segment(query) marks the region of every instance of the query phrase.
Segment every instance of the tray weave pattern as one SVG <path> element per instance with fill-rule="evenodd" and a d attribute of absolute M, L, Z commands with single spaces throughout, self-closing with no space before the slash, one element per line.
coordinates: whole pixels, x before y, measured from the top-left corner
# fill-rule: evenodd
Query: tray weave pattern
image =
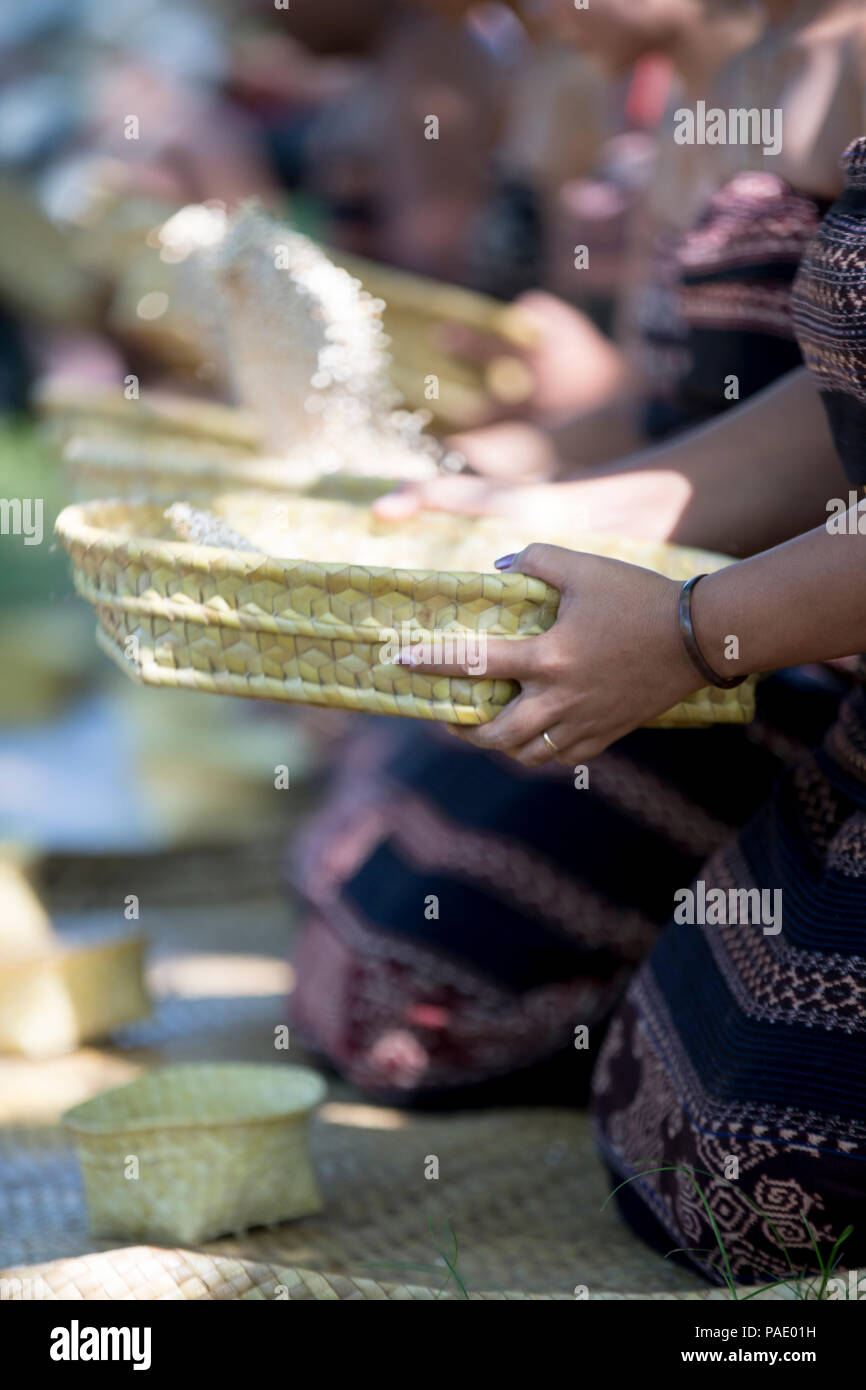
<path fill-rule="evenodd" d="M 540 580 L 522 575 L 423 569 L 396 569 L 331 562 L 281 559 L 252 550 L 229 549 L 167 539 L 170 527 L 159 506 L 108 501 L 67 508 L 58 519 L 56 531 L 72 559 L 76 589 L 97 610 L 100 644 L 132 677 L 146 684 L 471 725 L 490 721 L 517 691 L 513 682 L 484 678 L 429 677 L 383 660 L 384 634 L 408 627 L 424 641 L 484 632 L 517 640 L 546 631 L 555 620 L 559 594 Z M 718 722 L 742 723 L 753 717 L 754 682 L 729 691 L 702 689 L 653 722 L 660 727 L 701 727 Z M 577 547 L 630 560 L 678 577 L 726 563 L 721 557 L 613 538 L 580 537 Z M 328 546 L 328 510 L 323 502 L 320 549 Z M 473 523 L 453 517 L 453 526 L 471 527 Z"/>

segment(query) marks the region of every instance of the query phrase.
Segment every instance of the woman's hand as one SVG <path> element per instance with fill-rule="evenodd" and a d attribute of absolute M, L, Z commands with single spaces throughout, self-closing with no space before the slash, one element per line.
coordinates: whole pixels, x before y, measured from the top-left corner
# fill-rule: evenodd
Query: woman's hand
<path fill-rule="evenodd" d="M 517 421 L 509 421 L 482 427 L 451 435 L 447 441 L 447 448 L 460 456 L 474 473 L 495 481 L 522 483 L 553 480 L 562 471 L 552 437 L 535 425 Z"/>
<path fill-rule="evenodd" d="M 418 511 L 440 511 L 476 517 L 499 516 L 543 526 L 551 507 L 550 488 L 542 484 L 519 486 L 500 479 L 489 479 L 466 474 L 449 475 L 443 474 L 426 481 L 406 484 L 395 491 L 377 498 L 372 505 L 373 514 L 380 520 L 399 522 L 414 516 Z"/>
<path fill-rule="evenodd" d="M 676 618 L 680 584 L 650 571 L 623 562 L 535 543 L 516 556 L 497 561 L 497 568 L 541 578 L 562 593 L 557 620 L 547 633 L 521 641 L 494 637 L 487 641 L 485 678 L 518 680 L 522 693 L 489 723 L 478 727 L 453 727 L 456 734 L 481 748 L 503 752 L 532 768 L 556 759 L 571 766 L 587 762 L 621 737 L 667 710 L 703 685 L 681 642 Z M 406 659 L 403 663 L 431 675 L 466 676 L 479 673 L 477 665 L 426 665 Z M 543 737 L 545 732 L 556 748 L 555 754 Z"/>
<path fill-rule="evenodd" d="M 524 535 L 531 530 L 556 537 L 577 535 L 581 531 L 606 532 L 652 540 L 667 540 L 689 498 L 689 483 L 677 474 L 646 470 L 628 474 L 594 478 L 564 483 L 522 485 L 468 475 L 440 475 L 425 482 L 408 484 L 375 500 L 371 510 L 379 520 L 398 523 L 415 516 L 419 511 L 442 511 L 474 517 L 503 517 L 518 524 Z"/>
<path fill-rule="evenodd" d="M 597 408 L 621 390 L 628 374 L 621 352 L 583 311 L 545 291 L 533 290 L 520 295 L 512 304 L 520 321 L 534 329 L 533 341 L 520 353 L 506 345 L 501 337 L 450 321 L 441 324 L 436 338 L 445 349 L 487 371 L 491 399 L 491 418 L 495 419 L 497 412 L 511 414 L 518 405 L 523 416 L 529 414 L 537 422 L 558 422 Z M 508 391 L 498 392 L 495 365 L 516 356 L 526 378 L 526 392 L 516 401 L 510 400 Z"/>

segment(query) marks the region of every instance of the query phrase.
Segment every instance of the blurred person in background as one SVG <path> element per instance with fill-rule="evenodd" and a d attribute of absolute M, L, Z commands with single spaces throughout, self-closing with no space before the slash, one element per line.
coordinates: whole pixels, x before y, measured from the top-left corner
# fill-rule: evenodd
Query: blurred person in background
<path fill-rule="evenodd" d="M 309 189 L 321 202 L 329 239 L 336 247 L 461 284 L 472 280 L 470 233 L 485 204 L 491 159 L 504 122 L 512 76 L 528 46 L 525 31 L 516 16 L 504 5 L 437 4 L 423 0 L 393 0 L 373 8 L 378 20 L 369 45 L 367 67 L 353 87 L 323 109 L 309 128 L 306 153 Z"/>
<path fill-rule="evenodd" d="M 314 114 L 306 129 L 301 161 L 307 186 L 318 197 L 331 244 L 442 278 L 464 282 L 508 299 L 523 288 L 544 284 L 549 274 L 551 235 L 561 183 L 591 171 L 603 142 L 622 128 L 628 80 L 612 85 L 590 61 L 562 43 L 535 17 L 533 5 L 439 0 L 401 0 L 370 7 L 364 67 L 358 66 L 357 81 Z M 290 30 L 309 41 L 309 22 L 288 15 Z M 428 138 L 428 117 L 439 120 L 438 138 Z M 341 32 L 338 24 L 329 44 L 332 55 Z M 327 3 L 320 10 L 322 26 L 329 11 Z"/>
<path fill-rule="evenodd" d="M 862 1172 L 866 1149 L 864 990 L 866 986 L 866 656 L 851 657 L 866 646 L 866 344 L 866 140 L 852 141 L 840 159 L 846 186 L 805 248 L 790 298 L 793 321 L 833 440 L 831 449 L 799 451 L 757 441 L 723 463 L 730 502 L 723 523 L 748 534 L 755 553 L 740 562 L 681 583 L 638 566 L 556 545 L 533 544 L 496 561 L 496 568 L 542 579 L 560 593 L 557 620 L 548 632 L 518 643 L 499 637 L 487 645 L 486 677 L 519 680 L 522 693 L 487 726 L 455 730 L 461 742 L 507 753 L 527 770 L 554 760 L 594 778 L 607 750 L 622 749 L 624 737 L 705 684 L 728 689 L 750 673 L 779 670 L 803 662 L 850 663 L 852 681 L 823 737 L 808 747 L 809 701 L 792 688 L 789 760 L 762 805 L 671 893 L 661 934 L 610 1022 L 592 1079 L 595 1130 L 622 1212 L 645 1241 L 717 1283 L 783 1281 L 842 1262 L 856 1270 L 866 1253 Z M 414 662 L 408 653 L 401 661 L 430 678 L 466 676 L 466 662 Z M 704 472 L 681 499 L 686 525 L 713 479 Z M 623 788 L 644 824 L 662 809 L 639 801 L 639 768 Z M 516 890 L 536 885 L 506 862 L 497 881 Z M 513 949 L 513 933 L 499 931 L 491 951 L 498 967 Z M 728 764 L 715 774 L 742 792 L 741 769 Z M 583 916 L 570 922 L 574 934 L 598 924 Z M 637 867 L 626 852 L 621 871 L 631 876 Z M 588 1041 L 578 1021 L 575 1048 Z"/>
<path fill-rule="evenodd" d="M 33 378 L 50 372 L 120 382 L 129 364 L 130 343 L 119 342 L 106 316 L 120 256 L 142 250 L 131 242 L 138 209 L 149 209 L 141 237 L 179 204 L 215 198 L 230 205 L 251 194 L 273 202 L 275 190 L 254 122 L 226 95 L 230 61 L 227 32 L 220 16 L 189 0 L 179 5 L 160 0 L 130 3 L 53 5 L 46 0 L 10 20 L 3 30 L 0 63 L 5 79 L 0 105 L 0 154 L 4 181 L 1 193 L 9 242 L 0 263 L 0 298 L 25 347 L 26 367 L 15 404 L 24 405 Z M 122 208 L 116 242 L 107 253 L 80 260 L 65 238 L 69 229 L 87 226 L 106 201 Z M 141 360 L 135 370 L 146 377 L 153 364 Z M 55 286 L 53 295 L 42 292 L 45 284 Z"/>
<path fill-rule="evenodd" d="M 678 77 L 660 133 L 658 162 L 632 226 L 631 253 L 621 275 L 623 291 L 613 344 L 587 328 L 580 359 L 593 364 L 588 373 L 574 371 L 570 413 L 567 385 L 537 388 L 539 431 L 515 424 L 474 431 L 453 441 L 476 472 L 552 477 L 605 461 L 735 406 L 799 359 L 784 301 L 803 242 L 840 188 L 834 153 L 856 134 L 862 101 L 862 7 L 853 0 L 767 0 L 767 5 L 696 5 L 687 0 L 668 12 L 663 4 L 642 7 L 638 38 L 628 32 L 628 3 L 610 3 L 577 12 L 562 0 L 560 29 L 615 70 L 634 59 L 649 35 L 675 66 Z M 779 155 L 765 155 L 759 145 L 675 143 L 675 112 L 700 100 L 709 107 L 781 109 L 784 140 Z M 562 345 L 575 353 L 580 347 L 576 316 L 551 315 L 551 342 L 535 354 L 543 376 L 558 356 L 557 327 L 562 328 Z M 718 285 L 739 238 L 740 283 L 753 317 L 731 315 L 738 289 Z M 719 351 L 739 381 L 739 395 L 725 400 L 715 388 Z M 482 510 L 499 506 L 485 490 L 464 484 L 466 502 Z M 714 73 L 712 54 L 725 52 L 724 32 L 739 54 Z M 453 482 L 441 491 L 443 504 L 460 508 L 460 482 Z M 739 332 L 736 339 L 718 332 L 726 320 Z M 744 170 L 768 177 L 738 180 Z M 523 511 L 524 499 L 513 497 L 515 511 Z"/>
<path fill-rule="evenodd" d="M 550 283 L 560 294 L 529 291 L 518 300 L 538 322 L 538 344 L 527 356 L 536 389 L 520 413 L 522 419 L 462 433 L 451 442 L 474 472 L 506 479 L 547 477 L 616 455 L 639 442 L 645 424 L 640 414 L 651 386 L 643 356 L 656 327 L 648 319 L 672 319 L 670 246 L 690 227 L 725 174 L 714 148 L 673 146 L 672 135 L 676 103 L 705 96 L 715 71 L 759 34 L 765 18 L 753 0 L 688 0 L 644 6 L 639 14 L 626 0 L 578 11 L 564 0 L 546 0 L 539 6 L 550 45 L 574 47 L 584 66 L 593 62 L 619 108 L 583 177 L 572 176 L 559 186 L 547 209 Z M 460 328 L 450 336 L 456 350 L 485 359 L 496 346 Z M 589 260 L 578 260 L 583 247 Z M 541 428 L 527 428 L 526 418 Z"/>
<path fill-rule="evenodd" d="M 669 913 L 672 895 L 766 798 L 784 765 L 818 740 L 836 713 L 846 677 L 824 670 L 768 680 L 760 687 L 758 720 L 747 730 L 720 726 L 689 739 L 676 731 L 633 732 L 591 762 L 590 788 L 577 792 L 564 774 L 517 767 L 425 728 L 364 727 L 347 747 L 333 795 L 307 837 L 295 875 L 309 903 L 309 917 L 294 958 L 299 982 L 293 1002 L 294 1019 L 308 1042 L 359 1085 L 378 1094 L 419 1103 L 581 1097 L 592 1058 L 575 1058 L 572 1033 L 575 1018 L 600 1028 Z M 603 528 L 745 554 L 813 526 L 822 517 L 826 469 L 838 466 L 817 394 L 805 378 L 790 321 L 790 288 L 800 258 L 841 178 L 830 144 L 844 133 L 834 120 L 832 134 L 790 147 L 784 177 L 751 169 L 755 152 L 670 145 L 663 153 L 669 199 L 676 187 L 678 153 L 711 201 L 681 244 L 679 267 L 686 292 L 680 319 L 676 276 L 664 282 L 645 342 L 677 365 L 684 391 L 658 395 L 675 442 L 598 470 L 586 480 L 547 486 L 509 487 L 460 476 L 410 488 L 376 505 L 381 517 L 407 515 L 421 505 L 511 515 L 522 522 L 569 517 L 575 531 Z M 773 4 L 765 16 L 749 105 L 782 105 L 795 130 L 802 111 L 845 112 L 853 136 L 861 121 L 864 18 L 852 5 Z M 615 53 L 633 59 L 667 34 L 666 51 L 683 66 L 680 23 L 686 14 L 699 51 L 690 97 L 715 93 L 706 40 L 719 13 L 729 21 L 732 7 L 709 5 L 710 30 L 703 31 L 697 5 L 596 0 L 594 14 L 614 17 Z M 783 489 L 787 504 L 773 507 L 773 526 L 751 524 L 727 475 L 735 461 L 770 498 Z M 846 78 L 842 101 L 814 106 L 827 67 Z M 725 364 L 740 375 L 741 398 L 726 409 Z M 722 81 L 736 82 L 745 57 L 734 57 Z M 800 486 L 780 482 L 782 467 L 799 469 Z M 722 418 L 699 429 L 683 427 L 714 412 Z M 748 166 L 730 182 L 730 160 Z M 429 894 L 436 898 L 436 917 L 424 914 Z"/>

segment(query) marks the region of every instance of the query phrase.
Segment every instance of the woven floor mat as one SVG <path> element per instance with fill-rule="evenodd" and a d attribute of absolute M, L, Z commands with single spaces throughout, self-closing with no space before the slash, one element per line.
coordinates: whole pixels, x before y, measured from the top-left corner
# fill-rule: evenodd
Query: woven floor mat
<path fill-rule="evenodd" d="M 273 1300 L 278 1301 L 430 1301 L 436 1298 L 505 1301 L 571 1301 L 573 1293 L 539 1293 L 515 1291 L 460 1291 L 442 1281 L 433 1286 L 319 1272 L 309 1269 L 231 1258 L 202 1251 L 171 1250 L 141 1246 L 4 1271 L 3 1298 L 58 1301 L 221 1301 Z M 598 1300 L 677 1300 L 716 1301 L 728 1298 L 725 1290 L 704 1288 L 686 1292 L 638 1293 L 600 1292 L 590 1296 Z M 755 1297 L 781 1301 L 791 1297 L 784 1290 L 772 1290 Z"/>
<path fill-rule="evenodd" d="M 458 1271 L 467 1289 L 572 1295 L 577 1284 L 594 1291 L 673 1291 L 694 1288 L 699 1282 L 636 1242 L 611 1208 L 600 1211 L 607 1191 L 584 1115 L 555 1110 L 504 1110 L 447 1116 L 420 1116 L 356 1103 L 330 1101 L 314 1124 L 313 1150 L 325 1200 L 322 1215 L 209 1242 L 208 1252 L 272 1266 L 310 1268 L 355 1278 L 389 1281 L 404 1278 L 435 1286 L 437 1272 L 448 1273 L 438 1248 L 450 1255 L 452 1230 L 459 1244 Z M 64 1133 L 55 1126 L 8 1126 L 0 1130 L 0 1159 L 4 1188 L 0 1268 L 107 1250 L 116 1242 L 90 1239 L 74 1152 Z M 438 1180 L 424 1176 L 438 1159 Z"/>
<path fill-rule="evenodd" d="M 505 1109 L 449 1115 L 415 1115 L 360 1103 L 348 1088 L 337 1082 L 313 1127 L 313 1150 L 326 1204 L 321 1215 L 212 1242 L 200 1254 L 146 1248 L 117 1251 L 115 1241 L 91 1238 L 74 1150 L 57 1120 L 63 1109 L 156 1063 L 196 1058 L 275 1061 L 274 1027 L 284 1022 L 292 978 L 284 962 L 292 923 L 283 898 L 143 910 L 142 925 L 153 939 L 151 985 L 159 1000 L 154 1018 L 117 1035 L 110 1046 L 87 1048 L 54 1061 L 0 1061 L 0 1269 L 6 1276 L 25 1265 L 61 1297 L 268 1297 L 269 1281 L 287 1285 L 290 1298 L 429 1297 L 448 1272 L 437 1245 L 450 1254 L 452 1230 L 459 1244 L 458 1273 L 470 1295 L 572 1297 L 580 1284 L 593 1296 L 694 1291 L 700 1282 L 633 1239 L 611 1205 L 602 1213 L 608 1183 L 597 1160 L 585 1114 L 565 1109 Z M 292 1039 L 288 1060 L 307 1061 Z M 439 1178 L 425 1176 L 436 1158 Z"/>

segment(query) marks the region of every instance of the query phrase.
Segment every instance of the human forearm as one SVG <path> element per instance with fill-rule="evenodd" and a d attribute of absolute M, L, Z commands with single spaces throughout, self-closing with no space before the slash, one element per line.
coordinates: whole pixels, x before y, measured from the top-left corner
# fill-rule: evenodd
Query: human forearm
<path fill-rule="evenodd" d="M 496 561 L 496 569 L 541 578 L 561 593 L 556 623 L 545 633 L 518 643 L 505 638 L 491 637 L 486 648 L 487 678 L 518 680 L 522 694 L 486 725 L 459 731 L 460 736 L 487 750 L 506 752 L 528 766 L 540 766 L 554 758 L 570 766 L 586 763 L 628 733 L 656 719 L 707 683 L 684 643 L 678 625 L 679 582 L 631 564 L 550 545 L 534 544 Z M 846 530 L 832 535 L 823 527 L 703 578 L 692 592 L 692 618 L 701 654 L 719 676 L 730 677 L 851 654 L 866 649 L 866 504 L 862 514 L 852 507 Z M 467 662 L 420 664 L 409 654 L 402 660 L 433 676 L 472 674 Z M 864 535 L 857 534 L 856 523 L 863 520 Z"/>
<path fill-rule="evenodd" d="M 826 499 L 844 489 L 844 480 L 818 394 L 803 368 L 722 417 L 667 444 L 593 470 L 581 480 L 561 485 L 563 505 L 587 516 L 589 524 L 744 555 L 751 554 L 811 528 L 826 516 Z"/>
<path fill-rule="evenodd" d="M 722 417 L 673 441 L 586 471 L 580 478 L 565 483 L 514 485 L 487 478 L 447 477 L 412 486 L 376 504 L 374 509 L 382 518 L 400 519 L 425 508 L 477 515 L 503 515 L 538 528 L 538 534 L 550 534 L 551 525 L 564 534 L 596 530 L 715 549 L 735 555 L 753 554 L 812 528 L 826 516 L 827 498 L 844 493 L 846 486 L 819 396 L 805 369 L 800 369 Z"/>
<path fill-rule="evenodd" d="M 843 657 L 866 650 L 866 502 L 862 511 L 852 508 L 845 516 L 846 530 L 831 534 L 826 525 L 704 578 L 694 591 L 692 615 L 698 643 L 707 661 L 719 675 L 730 676 Z M 858 520 L 865 533 L 857 533 Z"/>
<path fill-rule="evenodd" d="M 623 389 L 620 382 L 612 392 L 593 409 L 572 420 L 548 430 L 547 434 L 558 459 L 560 475 L 564 478 L 582 478 L 588 469 L 603 467 L 611 461 L 633 456 L 646 442 L 640 431 L 638 402 Z"/>

